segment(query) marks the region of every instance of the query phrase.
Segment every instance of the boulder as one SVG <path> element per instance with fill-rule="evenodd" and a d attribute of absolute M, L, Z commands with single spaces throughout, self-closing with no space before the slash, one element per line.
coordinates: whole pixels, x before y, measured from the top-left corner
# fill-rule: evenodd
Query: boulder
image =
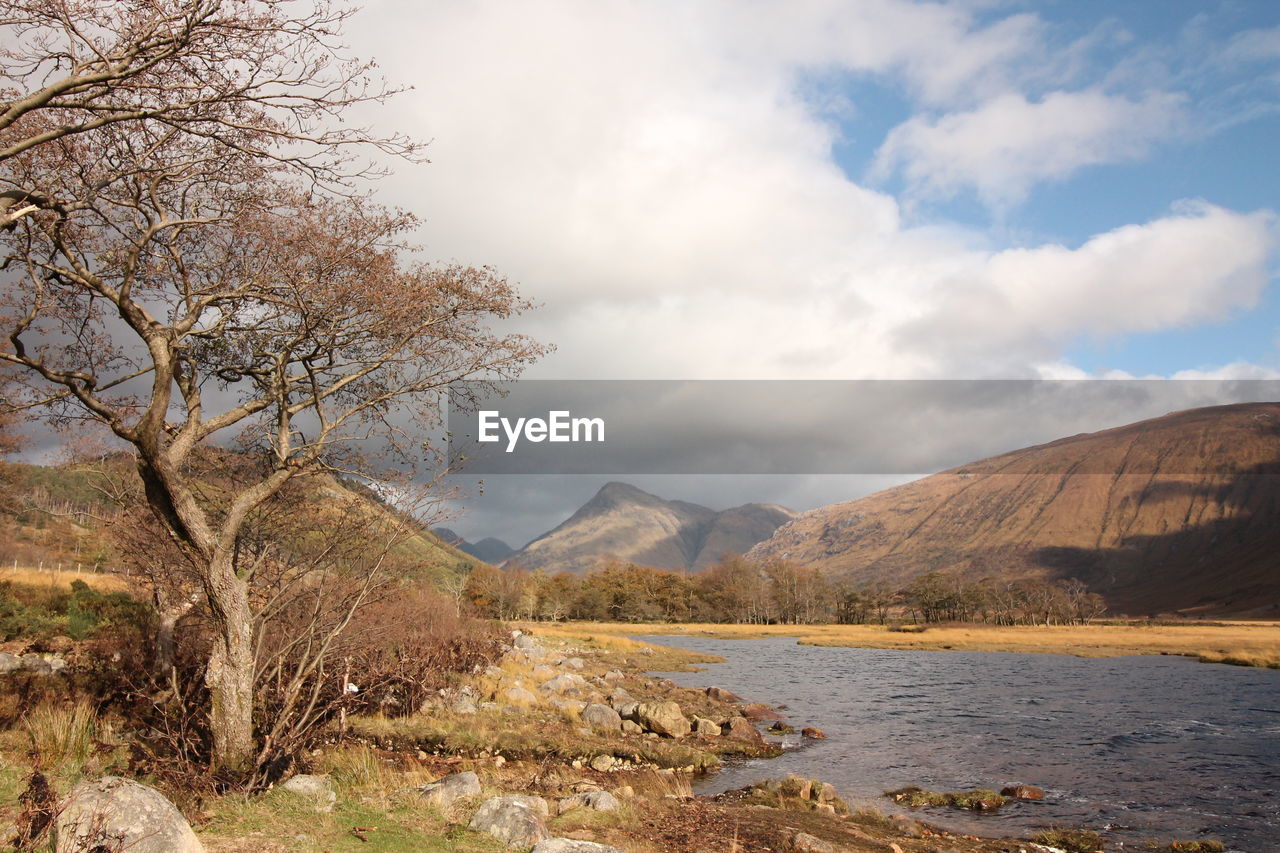
<path fill-rule="evenodd" d="M 623 720 L 621 724 L 621 731 L 625 734 L 644 734 L 644 729 L 639 724 L 632 720 Z"/>
<path fill-rule="evenodd" d="M 326 775 L 297 774 L 280 785 L 280 790 L 287 791 L 316 801 L 318 810 L 324 812 L 331 811 L 336 801 L 336 794 L 330 777 Z"/>
<path fill-rule="evenodd" d="M 815 739 L 824 739 L 827 737 L 823 731 L 816 727 L 806 727 L 801 730 L 801 735 L 806 738 Z"/>
<path fill-rule="evenodd" d="M 16 671 L 22 668 L 22 662 L 20 658 L 12 654 L 5 652 L 0 652 L 0 673 L 6 673 Z"/>
<path fill-rule="evenodd" d="M 531 853 L 627 853 L 622 849 L 594 842 L 557 837 L 543 840 L 532 848 Z"/>
<path fill-rule="evenodd" d="M 21 655 L 20 660 L 22 669 L 40 675 L 45 675 L 52 674 L 53 668 L 48 660 L 39 654 L 31 653 Z"/>
<path fill-rule="evenodd" d="M 204 848 L 179 810 L 158 791 L 135 781 L 114 776 L 106 776 L 99 779 L 82 781 L 70 790 L 56 820 L 54 831 L 56 853 L 89 853 L 96 850 L 127 850 L 131 853 L 203 853 Z"/>
<path fill-rule="evenodd" d="M 706 695 L 714 700 L 727 703 L 741 703 L 742 699 L 728 690 L 718 687 L 713 686 L 706 688 Z"/>
<path fill-rule="evenodd" d="M 691 725 L 684 716 L 678 704 L 673 701 L 662 702 L 640 703 L 635 711 L 636 719 L 646 730 L 677 739 L 690 733 Z"/>
<path fill-rule="evenodd" d="M 478 710 L 476 702 L 472 698 L 465 696 L 459 696 L 451 700 L 449 706 L 449 710 L 456 715 L 472 715 L 476 714 Z"/>
<path fill-rule="evenodd" d="M 547 704 L 572 716 L 580 716 L 585 708 L 587 703 L 574 699 L 555 696 L 547 700 Z"/>
<path fill-rule="evenodd" d="M 895 833 L 902 836 L 910 838 L 918 838 L 923 836 L 923 831 L 921 825 L 916 821 L 909 817 L 900 814 L 890 815 L 889 820 Z"/>
<path fill-rule="evenodd" d="M 721 733 L 721 729 L 720 725 L 709 719 L 695 716 L 693 723 L 693 731 L 697 734 L 703 736 L 708 736 L 719 737 Z"/>
<path fill-rule="evenodd" d="M 563 673 L 542 684 L 539 689 L 544 693 L 563 694 L 571 690 L 587 688 L 587 683 L 583 677 L 575 673 Z"/>
<path fill-rule="evenodd" d="M 589 766 L 598 772 L 608 772 L 618 763 L 614 756 L 607 754 L 600 754 L 591 759 Z"/>
<path fill-rule="evenodd" d="M 614 682 L 624 680 L 626 676 L 622 671 L 616 669 L 606 672 L 602 677 L 602 679 L 607 682 Z"/>
<path fill-rule="evenodd" d="M 595 729 L 601 729 L 614 732 L 620 731 L 622 726 L 622 720 L 619 714 L 612 708 L 606 705 L 597 703 L 590 703 L 582 710 L 581 717 L 585 723 Z"/>
<path fill-rule="evenodd" d="M 784 848 L 789 853 L 836 853 L 835 845 L 803 832 L 797 832 L 788 839 Z"/>
<path fill-rule="evenodd" d="M 585 664 L 581 658 L 575 657 L 565 659 L 560 662 L 560 666 L 571 670 L 580 671 L 584 668 Z"/>
<path fill-rule="evenodd" d="M 781 720 L 782 716 L 775 709 L 768 705 L 761 703 L 750 703 L 742 706 L 742 711 L 745 716 L 754 721 L 773 720 Z"/>
<path fill-rule="evenodd" d="M 514 649 L 527 650 L 539 647 L 539 644 L 531 635 L 521 634 L 514 637 L 513 642 Z"/>
<path fill-rule="evenodd" d="M 507 689 L 503 692 L 503 699 L 508 705 L 523 706 L 536 705 L 539 701 L 537 695 L 525 688 L 520 686 L 514 686 Z"/>
<path fill-rule="evenodd" d="M 763 736 L 746 717 L 737 716 L 729 719 L 721 727 L 722 736 L 734 740 L 757 745 L 764 745 L 765 741 Z"/>
<path fill-rule="evenodd" d="M 470 829 L 491 835 L 509 846 L 524 847 L 536 844 L 547 837 L 545 820 L 548 810 L 547 802 L 541 798 L 521 795 L 510 795 L 490 798 L 484 802 L 468 824 Z"/>
<path fill-rule="evenodd" d="M 559 813 L 564 813 L 574 808 L 586 808 L 598 811 L 609 812 L 618 810 L 621 806 L 620 801 L 612 794 L 606 791 L 598 790 L 579 793 L 560 800 L 558 806 Z"/>
<path fill-rule="evenodd" d="M 628 701 L 614 707 L 624 720 L 637 720 L 637 712 L 640 703 L 633 701 Z"/>
<path fill-rule="evenodd" d="M 1045 795 L 1043 790 L 1036 786 L 1019 784 L 1003 788 L 1000 793 L 1004 796 L 1022 800 L 1039 800 L 1043 799 Z"/>
<path fill-rule="evenodd" d="M 481 785 L 476 773 L 472 771 L 466 771 L 445 777 L 421 787 L 420 791 L 425 801 L 441 809 L 446 809 L 458 800 L 464 797 L 477 795 L 481 793 Z"/>
<path fill-rule="evenodd" d="M 635 699 L 624 687 L 616 686 L 609 695 L 609 704 L 616 709 L 629 703 L 635 703 Z"/>

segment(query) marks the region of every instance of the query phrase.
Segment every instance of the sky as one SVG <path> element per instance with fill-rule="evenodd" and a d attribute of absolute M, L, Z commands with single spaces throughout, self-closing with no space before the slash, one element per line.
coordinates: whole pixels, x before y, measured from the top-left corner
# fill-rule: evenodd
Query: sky
<path fill-rule="evenodd" d="M 519 328 L 558 348 L 526 375 L 546 379 L 799 379 L 1265 377 L 1280 376 L 1280 299 L 1276 285 L 1280 221 L 1280 4 L 1247 0 L 1195 2 L 800 0 L 791 3 L 557 0 L 404 3 L 374 0 L 352 19 L 348 34 L 353 54 L 376 59 L 389 80 L 413 89 L 353 119 L 431 139 L 429 165 L 399 165 L 377 194 L 424 217 L 420 241 L 430 257 L 495 266 L 542 307 L 518 320 Z M 528 538 L 587 499 L 602 481 L 579 478 L 553 487 L 504 477 L 450 525 L 469 537 Z M 801 509 L 854 494 L 847 481 L 646 480 L 658 494 L 724 506 L 749 500 L 787 502 Z"/>

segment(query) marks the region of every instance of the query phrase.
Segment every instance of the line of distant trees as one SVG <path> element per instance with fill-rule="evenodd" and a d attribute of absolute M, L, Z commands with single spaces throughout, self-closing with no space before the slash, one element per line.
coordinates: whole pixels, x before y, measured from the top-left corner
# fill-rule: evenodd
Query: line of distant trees
<path fill-rule="evenodd" d="M 690 574 L 612 561 L 585 575 L 531 571 L 514 564 L 501 569 L 485 565 L 473 570 L 458 594 L 483 615 L 499 619 L 616 621 L 621 622 L 702 622 L 748 624 L 888 624 L 891 620 L 924 623 L 963 621 L 1000 625 L 1041 624 L 1081 624 L 1106 613 L 1104 600 L 1078 580 L 1023 579 L 1008 581 L 986 578 L 975 580 L 944 572 L 928 572 L 900 588 L 883 582 L 862 586 L 830 579 L 818 570 L 780 559 L 757 562 L 738 555 L 727 555 L 704 572 Z"/>

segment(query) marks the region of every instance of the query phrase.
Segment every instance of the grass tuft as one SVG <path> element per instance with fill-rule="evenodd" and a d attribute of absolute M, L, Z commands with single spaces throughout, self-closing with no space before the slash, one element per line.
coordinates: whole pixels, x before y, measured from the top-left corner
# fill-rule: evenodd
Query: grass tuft
<path fill-rule="evenodd" d="M 33 751 L 38 754 L 40 766 L 59 774 L 77 774 L 92 754 L 94 738 L 97 726 L 97 713 L 94 705 L 83 699 L 69 705 L 43 704 L 31 710 L 24 716 L 22 724 Z"/>

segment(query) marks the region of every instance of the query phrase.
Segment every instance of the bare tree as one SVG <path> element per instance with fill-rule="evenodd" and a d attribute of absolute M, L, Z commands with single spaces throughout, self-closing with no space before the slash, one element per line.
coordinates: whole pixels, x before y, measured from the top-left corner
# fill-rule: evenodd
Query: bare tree
<path fill-rule="evenodd" d="M 250 589 L 262 561 L 246 559 L 240 548 L 248 519 L 300 474 L 323 471 L 378 475 L 366 449 L 372 445 L 408 467 L 423 463 L 422 434 L 437 422 L 441 393 L 466 379 L 510 379 L 545 350 L 525 337 L 489 328 L 530 307 L 501 276 L 488 269 L 413 262 L 403 241 L 417 221 L 349 193 L 326 197 L 315 188 L 359 174 L 347 149 L 360 142 L 407 154 L 413 146 L 355 131 L 327 132 L 323 122 L 345 107 L 385 94 L 365 88 L 365 66 L 342 60 L 331 40 L 345 15 L 320 2 L 195 0 L 121 4 L 99 0 L 33 0 L 0 4 L 0 22 L 9 38 L 7 103 L 0 104 L 0 186 L 6 197 L 1 314 L 7 341 L 0 358 L 26 371 L 26 406 L 43 406 L 54 419 L 92 418 L 133 447 L 147 503 L 197 576 L 216 636 L 206 666 L 215 764 L 233 770 L 249 770 L 255 759 L 253 712 L 255 621 Z M 216 499 L 203 491 L 193 452 L 201 446 L 234 440 L 258 465 L 232 492 Z"/>
<path fill-rule="evenodd" d="M 361 146 L 411 158 L 420 154 L 423 146 L 402 136 L 376 137 L 365 128 L 344 126 L 334 120 L 360 103 L 381 101 L 393 92 L 371 76 L 372 64 L 347 58 L 337 37 L 351 10 L 320 0 L 152 0 L 146 3 L 122 3 L 115 0 L 0 0 L 0 163 L 70 138 L 88 136 L 114 125 L 135 128 L 146 125 L 200 141 L 207 149 L 241 153 L 280 164 L 330 186 L 372 171 L 370 164 L 359 160 Z M 11 228 L 17 220 L 40 209 L 75 209 L 86 201 L 60 197 L 50 186 L 6 180 L 0 188 L 0 227 Z"/>

